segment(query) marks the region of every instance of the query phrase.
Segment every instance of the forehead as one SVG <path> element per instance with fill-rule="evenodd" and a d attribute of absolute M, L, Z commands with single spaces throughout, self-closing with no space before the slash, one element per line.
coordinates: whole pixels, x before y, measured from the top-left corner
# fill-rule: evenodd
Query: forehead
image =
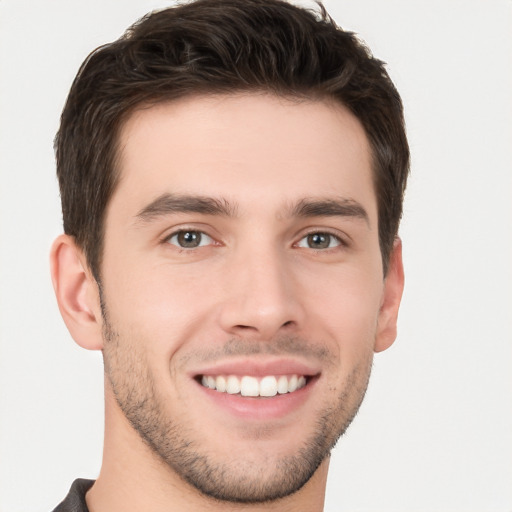
<path fill-rule="evenodd" d="M 128 118 L 121 131 L 119 161 L 120 180 L 111 202 L 122 206 L 128 215 L 128 203 L 132 203 L 132 212 L 164 193 L 201 195 L 226 198 L 237 204 L 273 206 L 305 197 L 337 195 L 362 202 L 370 213 L 376 209 L 371 168 L 371 155 L 366 135 L 359 121 L 342 105 L 333 101 L 318 101 L 289 99 L 266 94 L 239 94 L 233 95 L 190 97 L 137 110 Z"/>

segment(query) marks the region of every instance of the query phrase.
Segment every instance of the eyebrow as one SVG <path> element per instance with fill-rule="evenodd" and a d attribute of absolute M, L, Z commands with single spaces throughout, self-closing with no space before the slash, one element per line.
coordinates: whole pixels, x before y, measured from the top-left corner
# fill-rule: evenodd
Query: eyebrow
<path fill-rule="evenodd" d="M 166 194 L 160 196 L 139 211 L 135 218 L 145 222 L 153 220 L 156 218 L 174 213 L 197 213 L 207 215 L 212 215 L 232 217 L 236 215 L 237 206 L 224 199 L 218 199 L 205 196 Z"/>
<path fill-rule="evenodd" d="M 236 217 L 238 206 L 224 198 L 216 198 L 207 196 L 183 195 L 164 193 L 139 211 L 136 217 L 139 221 L 148 222 L 156 218 L 175 213 L 195 213 L 207 215 L 230 217 Z M 370 225 L 368 213 L 360 203 L 354 200 L 345 198 L 304 198 L 291 206 L 287 211 L 286 216 L 303 218 L 312 217 L 344 217 L 360 219 Z"/>
<path fill-rule="evenodd" d="M 313 199 L 303 199 L 291 208 L 291 216 L 302 217 L 350 217 L 363 220 L 370 226 L 369 215 L 363 206 L 355 200 L 344 198 Z"/>

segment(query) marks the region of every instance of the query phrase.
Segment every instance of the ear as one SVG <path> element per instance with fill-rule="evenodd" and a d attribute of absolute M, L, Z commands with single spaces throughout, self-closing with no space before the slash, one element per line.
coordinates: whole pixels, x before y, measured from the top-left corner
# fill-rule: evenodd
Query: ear
<path fill-rule="evenodd" d="M 374 349 L 375 352 L 380 352 L 390 347 L 395 340 L 397 335 L 397 319 L 404 286 L 404 274 L 402 256 L 402 245 L 401 240 L 397 237 L 394 243 L 389 262 L 388 271 L 384 283 L 382 300 L 378 318 L 377 332 Z"/>
<path fill-rule="evenodd" d="M 84 254 L 76 244 L 73 237 L 66 235 L 61 235 L 53 243 L 50 256 L 51 274 L 54 288 L 60 312 L 69 331 L 76 343 L 82 347 L 91 350 L 99 350 L 103 348 L 102 325 L 102 319 L 98 286 L 86 262 Z"/>

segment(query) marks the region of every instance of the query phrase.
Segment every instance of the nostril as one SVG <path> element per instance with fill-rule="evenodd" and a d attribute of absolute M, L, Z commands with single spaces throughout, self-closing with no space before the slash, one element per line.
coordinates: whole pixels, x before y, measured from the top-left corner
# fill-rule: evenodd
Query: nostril
<path fill-rule="evenodd" d="M 258 331 L 258 328 L 254 326 L 242 324 L 234 325 L 234 329 L 241 331 L 251 332 L 252 331 Z M 295 322 L 292 320 L 284 322 L 281 326 L 281 328 L 286 328 L 295 325 Z"/>

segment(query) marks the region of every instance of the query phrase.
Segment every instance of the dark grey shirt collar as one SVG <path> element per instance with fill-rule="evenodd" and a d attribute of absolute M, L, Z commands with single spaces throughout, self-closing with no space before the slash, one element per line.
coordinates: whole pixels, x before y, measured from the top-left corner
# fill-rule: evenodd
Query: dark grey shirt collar
<path fill-rule="evenodd" d="M 76 479 L 73 483 L 67 496 L 54 510 L 53 512 L 89 512 L 87 506 L 85 498 L 87 491 L 91 488 L 94 483 L 94 480 L 80 479 Z"/>

